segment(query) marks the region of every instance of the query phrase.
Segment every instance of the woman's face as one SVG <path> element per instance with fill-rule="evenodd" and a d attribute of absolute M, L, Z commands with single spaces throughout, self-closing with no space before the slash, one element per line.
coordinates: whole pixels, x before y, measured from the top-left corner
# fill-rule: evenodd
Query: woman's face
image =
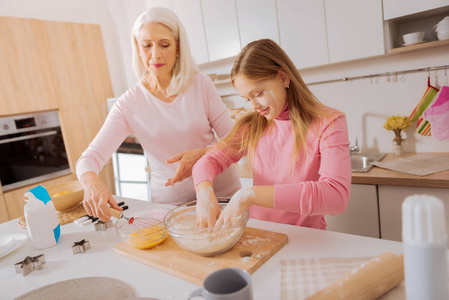
<path fill-rule="evenodd" d="M 287 92 L 286 87 L 289 87 L 290 80 L 287 74 L 280 70 L 277 75 L 269 79 L 256 81 L 248 79 L 245 75 L 237 75 L 234 81 L 234 85 L 240 96 L 246 99 L 251 103 L 252 109 L 258 112 L 269 120 L 273 120 L 280 115 L 284 108 L 287 100 Z"/>
<path fill-rule="evenodd" d="M 174 35 L 170 29 L 161 23 L 152 23 L 154 22 L 143 25 L 140 29 L 137 38 L 138 48 L 142 63 L 151 75 L 160 76 L 172 76 L 173 72 L 173 68 L 177 59 L 178 49 Z"/>

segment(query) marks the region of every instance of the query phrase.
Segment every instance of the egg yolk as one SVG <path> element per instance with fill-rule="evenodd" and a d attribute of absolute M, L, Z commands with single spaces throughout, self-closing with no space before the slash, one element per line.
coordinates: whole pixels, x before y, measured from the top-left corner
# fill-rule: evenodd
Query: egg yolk
<path fill-rule="evenodd" d="M 164 228 L 162 224 L 161 226 L 155 226 L 144 228 L 130 234 L 128 238 L 127 243 L 131 246 L 138 249 L 148 249 L 158 245 L 162 243 L 168 236 L 167 230 L 161 230 Z"/>

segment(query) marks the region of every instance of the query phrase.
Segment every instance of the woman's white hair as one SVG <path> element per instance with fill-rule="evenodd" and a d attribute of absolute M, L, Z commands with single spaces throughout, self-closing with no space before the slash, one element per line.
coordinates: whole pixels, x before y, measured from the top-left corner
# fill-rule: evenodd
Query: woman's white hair
<path fill-rule="evenodd" d="M 155 7 L 145 12 L 138 17 L 133 26 L 131 35 L 132 51 L 133 49 L 132 66 L 138 80 L 141 80 L 147 76 L 148 72 L 141 60 L 137 42 L 137 37 L 142 26 L 151 22 L 160 23 L 166 26 L 173 32 L 179 51 L 179 56 L 177 59 L 173 68 L 173 77 L 167 91 L 168 96 L 176 95 L 186 90 L 192 81 L 193 77 L 198 71 L 197 67 L 192 57 L 187 35 L 182 24 L 174 12 L 167 8 L 161 7 Z"/>

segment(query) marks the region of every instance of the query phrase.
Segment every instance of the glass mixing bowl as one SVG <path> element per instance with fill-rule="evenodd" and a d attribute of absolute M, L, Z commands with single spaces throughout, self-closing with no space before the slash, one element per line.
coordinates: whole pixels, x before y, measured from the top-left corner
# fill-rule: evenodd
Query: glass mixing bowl
<path fill-rule="evenodd" d="M 139 249 L 148 249 L 156 246 L 162 243 L 168 236 L 167 229 L 163 221 L 164 217 L 169 210 L 165 208 L 155 208 L 138 213 L 132 214 L 126 217 L 134 217 L 134 222 L 130 223 L 127 219 L 123 218 L 117 220 L 114 226 L 123 241 L 130 246 Z"/>
<path fill-rule="evenodd" d="M 167 213 L 164 219 L 164 223 L 174 241 L 183 249 L 192 253 L 203 256 L 213 256 L 226 251 L 233 247 L 241 237 L 245 229 L 249 216 L 249 212 L 246 212 L 242 215 L 228 223 L 213 227 L 198 229 L 196 227 L 197 220 L 196 209 L 196 200 L 188 203 L 178 206 Z M 223 211 L 227 203 L 219 200 L 220 209 Z"/>

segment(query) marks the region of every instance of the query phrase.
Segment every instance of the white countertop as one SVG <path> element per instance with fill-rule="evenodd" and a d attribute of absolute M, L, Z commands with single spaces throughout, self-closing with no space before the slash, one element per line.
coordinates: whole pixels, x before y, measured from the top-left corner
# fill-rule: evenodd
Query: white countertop
<path fill-rule="evenodd" d="M 72 223 L 61 226 L 61 236 L 58 244 L 54 247 L 42 250 L 33 249 L 30 239 L 21 247 L 0 259 L 0 299 L 12 299 L 24 293 L 51 283 L 81 277 L 103 276 L 116 278 L 124 281 L 133 286 L 141 297 L 151 297 L 159 299 L 187 299 L 188 294 L 200 286 L 120 255 L 113 251 L 113 246 L 121 241 L 114 228 L 110 228 L 105 231 L 96 231 L 93 225 L 80 227 Z M 282 249 L 266 262 L 252 275 L 254 299 L 280 299 L 280 260 L 325 257 L 360 257 L 377 256 L 385 252 L 392 252 L 398 254 L 402 252 L 402 243 L 320 230 L 250 219 L 247 226 L 288 234 L 289 242 Z M 45 253 L 46 262 L 43 269 L 34 271 L 24 277 L 15 272 L 14 264 L 21 261 L 27 256 L 34 256 Z M 125 201 L 130 208 L 128 214 L 152 206 L 151 202 L 115 197 L 117 201 Z M 0 234 L 19 233 L 28 234 L 27 230 L 20 228 L 16 219 L 0 225 Z M 90 243 L 91 249 L 81 254 L 74 255 L 71 248 L 74 243 L 86 238 Z"/>

